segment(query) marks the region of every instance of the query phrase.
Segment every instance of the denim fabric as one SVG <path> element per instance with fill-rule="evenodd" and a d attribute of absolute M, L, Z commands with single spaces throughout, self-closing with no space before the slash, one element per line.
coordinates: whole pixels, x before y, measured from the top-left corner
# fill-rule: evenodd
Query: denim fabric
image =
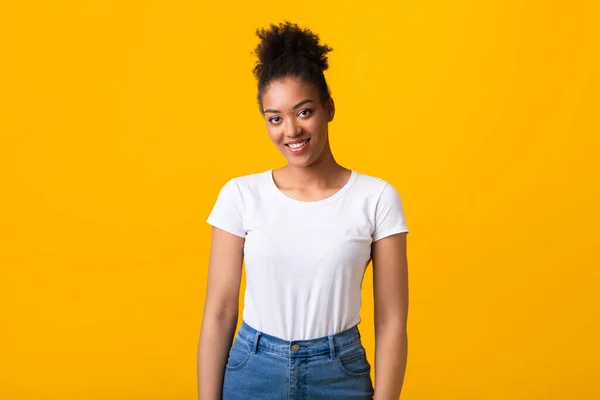
<path fill-rule="evenodd" d="M 227 400 L 248 400 L 252 399 L 271 400 L 365 400 L 373 398 L 374 390 L 370 374 L 371 366 L 366 356 L 357 325 L 336 334 L 308 340 L 298 340 L 288 341 L 256 330 L 243 321 L 230 349 L 224 377 L 222 399 Z"/>

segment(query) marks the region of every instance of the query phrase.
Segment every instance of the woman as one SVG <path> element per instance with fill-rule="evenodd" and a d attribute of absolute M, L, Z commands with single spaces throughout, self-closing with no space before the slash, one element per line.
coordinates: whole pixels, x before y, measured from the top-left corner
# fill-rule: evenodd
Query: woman
<path fill-rule="evenodd" d="M 289 22 L 256 31 L 261 40 L 255 51 L 258 61 L 253 71 L 258 81 L 258 104 L 270 138 L 287 160 L 285 167 L 230 179 L 222 188 L 207 222 L 213 226 L 206 299 L 198 355 L 199 400 L 220 399 L 345 399 L 398 399 L 404 378 L 407 350 L 406 324 L 408 307 L 406 240 L 408 230 L 399 193 L 388 182 L 343 167 L 334 160 L 328 138 L 328 124 L 333 120 L 335 109 L 323 72 L 328 67 L 326 54 L 333 49 L 319 43 L 318 35 Z M 376 345 L 375 358 L 376 384 L 374 389 L 370 375 L 371 369 L 358 329 L 362 282 L 365 268 L 373 260 Z M 246 267 L 246 284 L 242 325 L 235 336 L 243 259 Z"/>

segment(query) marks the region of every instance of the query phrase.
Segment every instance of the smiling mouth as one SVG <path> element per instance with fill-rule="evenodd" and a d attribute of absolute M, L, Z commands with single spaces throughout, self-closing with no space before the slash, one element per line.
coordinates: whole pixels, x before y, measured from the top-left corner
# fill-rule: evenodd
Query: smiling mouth
<path fill-rule="evenodd" d="M 295 143 L 291 144 L 286 144 L 284 145 L 292 149 L 299 149 L 303 147 L 310 141 L 310 137 L 302 142 Z"/>

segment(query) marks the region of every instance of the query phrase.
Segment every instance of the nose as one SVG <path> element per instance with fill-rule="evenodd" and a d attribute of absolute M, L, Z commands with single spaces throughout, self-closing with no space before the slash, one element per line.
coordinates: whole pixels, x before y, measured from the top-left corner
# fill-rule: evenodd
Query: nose
<path fill-rule="evenodd" d="M 302 134 L 302 129 L 300 125 L 294 120 L 292 119 L 288 119 L 288 123 L 284 126 L 284 131 L 285 135 L 292 138 L 298 136 Z"/>

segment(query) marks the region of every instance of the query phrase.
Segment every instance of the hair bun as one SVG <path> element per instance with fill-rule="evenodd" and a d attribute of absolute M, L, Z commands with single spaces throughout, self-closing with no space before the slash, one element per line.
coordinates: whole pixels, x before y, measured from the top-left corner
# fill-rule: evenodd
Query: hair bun
<path fill-rule="evenodd" d="M 269 29 L 257 29 L 256 34 L 261 40 L 254 52 L 258 58 L 260 64 L 268 64 L 280 62 L 283 59 L 299 57 L 303 57 L 314 63 L 324 72 L 328 67 L 327 53 L 334 49 L 326 45 L 319 45 L 319 36 L 308 29 L 302 29 L 297 24 L 285 21 L 277 25 L 271 23 Z"/>

